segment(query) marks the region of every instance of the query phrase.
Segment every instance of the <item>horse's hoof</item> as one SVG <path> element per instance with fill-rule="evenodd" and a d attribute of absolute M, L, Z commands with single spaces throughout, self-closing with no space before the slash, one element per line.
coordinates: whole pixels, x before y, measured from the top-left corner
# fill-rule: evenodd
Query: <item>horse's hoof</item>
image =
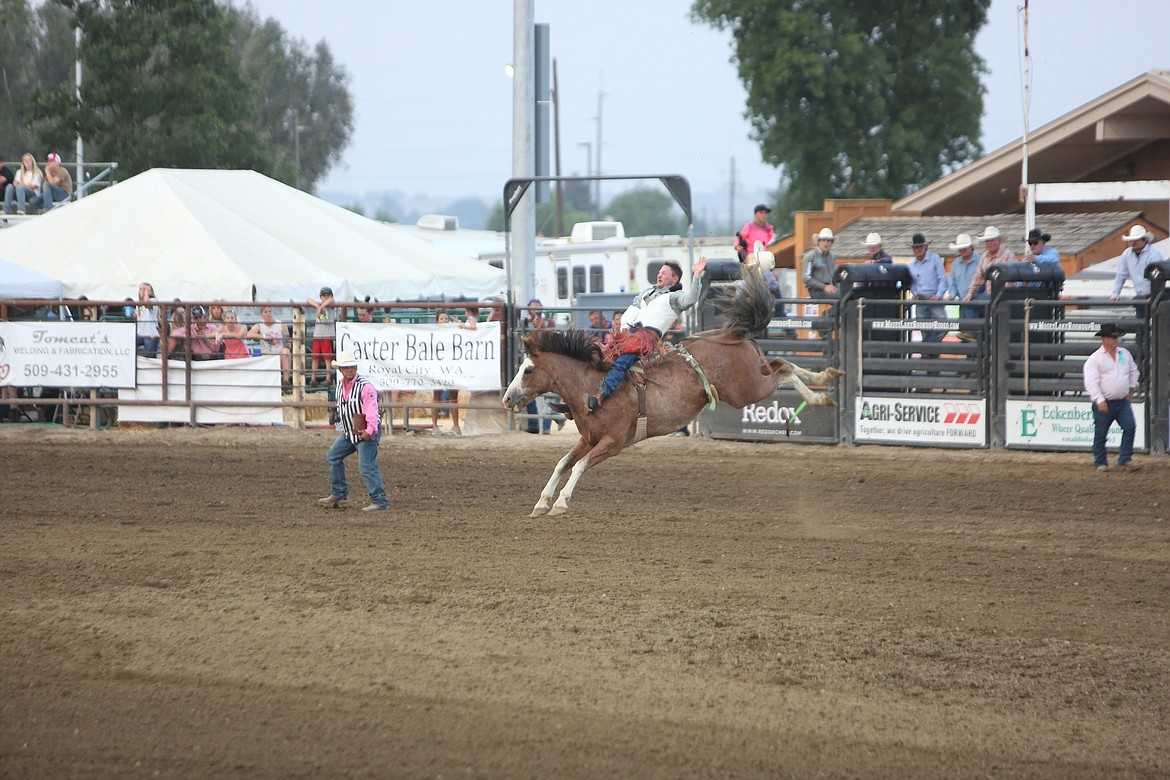
<path fill-rule="evenodd" d="M 550 513 L 548 509 L 543 507 L 538 506 L 533 509 L 529 516 L 531 518 L 541 517 L 545 515 Z"/>
<path fill-rule="evenodd" d="M 557 516 L 566 514 L 569 510 L 567 508 L 554 506 L 548 513 L 549 516 Z"/>

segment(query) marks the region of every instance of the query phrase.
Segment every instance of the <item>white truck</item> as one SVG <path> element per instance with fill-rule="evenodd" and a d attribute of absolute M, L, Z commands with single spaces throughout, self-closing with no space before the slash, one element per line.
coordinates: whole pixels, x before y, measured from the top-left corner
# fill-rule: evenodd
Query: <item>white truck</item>
<path fill-rule="evenodd" d="M 577 298 L 583 294 L 633 294 L 654 285 L 658 271 L 667 259 L 678 262 L 684 273 L 684 285 L 689 284 L 691 262 L 686 238 L 678 236 L 653 236 L 627 237 L 622 223 L 611 221 L 577 222 L 568 238 L 538 239 L 535 256 L 535 295 L 548 310 L 579 305 Z M 694 241 L 694 260 L 703 254 L 710 260 L 737 260 L 734 236 L 720 237 L 696 237 Z M 503 253 L 485 253 L 479 259 L 501 265 Z M 558 313 L 558 321 L 569 321 L 568 314 Z"/>

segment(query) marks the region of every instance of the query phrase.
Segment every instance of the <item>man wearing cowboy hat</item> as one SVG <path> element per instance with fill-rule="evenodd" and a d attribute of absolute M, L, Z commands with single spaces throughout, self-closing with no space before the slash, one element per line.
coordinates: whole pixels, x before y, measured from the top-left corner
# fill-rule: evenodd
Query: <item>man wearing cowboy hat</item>
<path fill-rule="evenodd" d="M 991 265 L 998 263 L 1016 262 L 1017 258 L 1011 250 L 1003 247 L 999 230 L 994 226 L 988 226 L 982 235 L 975 237 L 975 241 L 984 243 L 985 250 L 980 259 L 972 278 L 966 294 L 963 299 L 964 301 L 988 299 L 990 295 L 985 281 L 985 277 Z"/>
<path fill-rule="evenodd" d="M 833 281 L 835 270 L 835 258 L 831 250 L 835 239 L 832 229 L 826 227 L 822 229 L 813 237 L 817 245 L 802 256 L 802 276 L 804 285 L 812 299 L 838 298 L 839 292 Z"/>
<path fill-rule="evenodd" d="M 330 508 L 342 508 L 348 506 L 348 487 L 344 459 L 357 451 L 359 467 L 372 503 L 362 508 L 363 513 L 388 509 L 388 499 L 377 460 L 380 432 L 377 390 L 373 383 L 358 374 L 358 361 L 352 352 L 342 350 L 332 364 L 339 376 L 336 397 L 336 409 L 338 436 L 326 455 L 329 471 L 330 495 L 318 500 L 319 505 Z"/>
<path fill-rule="evenodd" d="M 915 301 L 915 318 L 921 320 L 946 320 L 947 316 L 945 305 L 938 303 L 946 293 L 947 281 L 945 266 L 939 255 L 928 251 L 929 243 L 923 233 L 916 233 L 912 236 L 911 247 L 915 259 L 908 266 L 912 280 L 911 293 Z M 944 338 L 946 331 L 940 330 L 922 330 L 922 341 L 927 342 L 938 342 Z"/>
<path fill-rule="evenodd" d="M 1151 243 L 1155 237 L 1153 233 L 1140 224 L 1134 224 L 1128 234 L 1122 236 L 1122 240 L 1130 244 L 1120 257 L 1110 300 L 1117 300 L 1127 278 L 1133 283 L 1135 297 L 1145 298 L 1150 295 L 1150 282 L 1145 276 L 1146 268 L 1152 263 L 1164 262 L 1163 256 Z"/>
<path fill-rule="evenodd" d="M 1058 250 L 1047 246 L 1047 242 L 1051 240 L 1051 235 L 1043 232 L 1038 228 L 1032 228 L 1026 238 L 1028 249 L 1021 260 L 1025 262 L 1029 262 L 1039 266 L 1055 265 L 1060 266 L 1060 254 Z"/>
<path fill-rule="evenodd" d="M 883 249 L 883 241 L 880 235 L 876 232 L 870 232 L 862 243 L 868 250 L 870 256 L 869 263 L 893 263 L 892 257 Z"/>
<path fill-rule="evenodd" d="M 1108 471 L 1106 440 L 1111 425 L 1115 420 L 1123 430 L 1118 456 L 1118 469 L 1125 471 L 1138 471 L 1141 467 L 1131 462 L 1136 429 L 1131 401 L 1140 377 L 1132 354 L 1118 343 L 1124 332 L 1115 324 L 1105 324 L 1095 335 L 1101 339 L 1103 345 L 1087 359 L 1083 367 L 1084 387 L 1093 405 L 1094 433 L 1093 450 L 1094 466 L 1098 472 Z"/>
<path fill-rule="evenodd" d="M 974 257 L 973 240 L 970 235 L 965 233 L 958 235 L 954 243 L 949 245 L 950 251 L 958 253 L 953 262 L 948 279 L 948 287 L 944 298 L 948 300 L 956 300 L 965 296 L 978 265 Z M 982 313 L 979 308 L 970 306 L 959 306 L 959 314 L 961 319 L 973 319 L 981 317 Z M 959 332 L 958 337 L 964 341 L 975 341 L 975 335 L 969 332 Z"/>

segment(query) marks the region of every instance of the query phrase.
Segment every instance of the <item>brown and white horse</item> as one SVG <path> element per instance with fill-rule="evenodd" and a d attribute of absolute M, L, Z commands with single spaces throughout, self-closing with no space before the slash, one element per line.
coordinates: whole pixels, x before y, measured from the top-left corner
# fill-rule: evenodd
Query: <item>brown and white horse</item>
<path fill-rule="evenodd" d="M 577 484 L 586 470 L 642 439 L 673 433 L 690 422 L 710 399 L 700 374 L 679 351 L 666 351 L 663 361 L 646 370 L 644 436 L 638 427 L 638 400 L 635 386 L 628 380 L 591 415 L 584 412 L 584 396 L 595 393 L 607 367 L 593 331 L 541 329 L 523 337 L 527 356 L 502 398 L 505 408 L 522 409 L 530 400 L 546 392 L 556 393 L 568 404 L 581 437 L 556 466 L 530 516 L 565 514 Z M 806 384 L 827 385 L 842 374 L 833 367 L 815 374 L 779 357 L 766 362 L 750 335 L 764 330 L 771 316 L 774 300 L 757 266 L 747 265 L 734 293 L 721 306 L 728 322 L 719 330 L 705 331 L 684 339 L 682 343 L 717 393 L 718 399 L 738 408 L 760 401 L 784 385 L 793 386 L 809 405 L 835 405 L 831 397 L 811 391 Z M 567 470 L 572 472 L 558 496 L 558 488 Z"/>

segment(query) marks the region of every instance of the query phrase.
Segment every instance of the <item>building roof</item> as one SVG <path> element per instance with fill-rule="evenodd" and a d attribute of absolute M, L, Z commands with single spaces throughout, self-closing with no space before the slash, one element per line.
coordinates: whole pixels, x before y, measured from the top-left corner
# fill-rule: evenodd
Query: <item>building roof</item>
<path fill-rule="evenodd" d="M 885 250 L 894 256 L 911 256 L 911 235 L 921 231 L 930 242 L 932 251 L 942 255 L 954 254 L 948 248 L 962 232 L 977 237 L 988 225 L 997 227 L 1004 239 L 1004 245 L 1019 254 L 1025 246 L 1026 227 L 1024 214 L 1000 214 L 980 216 L 864 217 L 854 221 L 838 230 L 833 253 L 839 258 L 867 258 L 868 254 L 862 242 L 870 232 L 881 234 Z M 1051 214 L 1038 217 L 1037 227 L 1052 235 L 1051 246 L 1065 255 L 1079 254 L 1143 217 L 1140 211 L 1118 211 L 1114 212 L 1079 214 Z"/>
<path fill-rule="evenodd" d="M 1029 182 L 1124 181 L 1167 178 L 1158 171 L 1143 172 L 1154 146 L 1165 157 L 1170 139 L 1170 71 L 1152 70 L 1029 133 Z M 912 211 L 927 214 L 984 214 L 1018 209 L 1023 155 L 1023 139 L 1019 139 L 928 185 L 892 204 L 895 211 Z"/>

